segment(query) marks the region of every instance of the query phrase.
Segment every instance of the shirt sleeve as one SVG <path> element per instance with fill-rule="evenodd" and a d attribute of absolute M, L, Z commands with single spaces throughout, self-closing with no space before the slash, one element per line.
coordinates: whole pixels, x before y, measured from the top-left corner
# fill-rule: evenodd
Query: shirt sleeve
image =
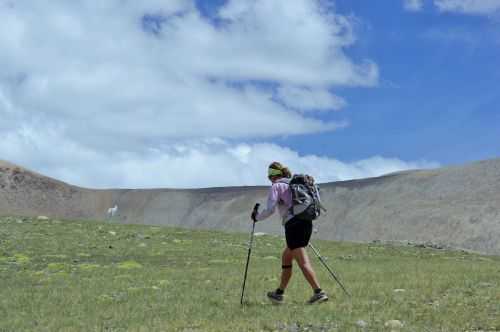
<path fill-rule="evenodd" d="M 270 189 L 267 202 L 267 206 L 266 209 L 261 212 L 256 216 L 256 220 L 259 221 L 266 219 L 272 215 L 275 211 L 278 203 L 279 198 L 279 194 L 277 186 L 273 184 Z"/>

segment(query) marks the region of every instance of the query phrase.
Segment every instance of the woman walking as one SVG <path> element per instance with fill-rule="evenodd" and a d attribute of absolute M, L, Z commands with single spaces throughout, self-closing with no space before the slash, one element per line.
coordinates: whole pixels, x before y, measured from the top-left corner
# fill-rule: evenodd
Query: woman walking
<path fill-rule="evenodd" d="M 264 211 L 251 214 L 254 221 L 261 221 L 271 216 L 277 208 L 282 219 L 282 223 L 285 227 L 286 247 L 283 251 L 282 256 L 282 264 L 281 281 L 279 287 L 275 290 L 267 293 L 268 298 L 273 302 L 279 304 L 284 302 L 284 293 L 292 275 L 292 264 L 294 259 L 314 292 L 308 303 L 310 304 L 323 302 L 328 300 L 328 296 L 321 288 L 311 264 L 306 250 L 312 233 L 312 220 L 304 220 L 294 217 L 291 212 L 292 202 L 292 197 L 288 182 L 292 175 L 288 168 L 277 162 L 273 162 L 268 169 L 268 178 L 272 183 L 268 196 L 267 207 Z"/>

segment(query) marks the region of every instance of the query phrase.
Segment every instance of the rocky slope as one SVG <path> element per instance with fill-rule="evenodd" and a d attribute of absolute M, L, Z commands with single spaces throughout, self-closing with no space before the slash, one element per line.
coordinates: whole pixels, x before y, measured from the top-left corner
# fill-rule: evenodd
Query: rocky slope
<path fill-rule="evenodd" d="M 349 241 L 409 241 L 413 243 L 431 243 L 500 255 L 500 162 L 500 158 L 457 167 L 451 167 L 433 170 L 400 172 L 376 178 L 321 184 L 322 197 L 328 211 L 316 224 L 320 231 L 315 236 L 319 238 Z M 117 214 L 112 218 L 114 222 L 138 223 L 236 231 L 248 231 L 250 226 L 249 215 L 255 202 L 265 203 L 267 187 L 238 187 L 185 190 L 163 189 L 139 190 L 94 190 L 72 186 L 5 162 L 0 162 L 0 215 L 36 216 L 41 215 L 58 218 L 73 219 L 96 219 L 109 220 L 107 210 L 116 204 L 118 208 Z M 256 231 L 281 234 L 281 227 L 278 219 L 274 218 L 258 224 Z"/>

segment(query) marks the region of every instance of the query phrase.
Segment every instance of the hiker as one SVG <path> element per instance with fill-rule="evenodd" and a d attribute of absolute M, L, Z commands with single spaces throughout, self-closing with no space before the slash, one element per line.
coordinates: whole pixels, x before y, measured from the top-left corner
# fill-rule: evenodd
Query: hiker
<path fill-rule="evenodd" d="M 279 287 L 275 290 L 267 293 L 267 297 L 274 303 L 282 303 L 284 299 L 284 293 L 292 275 L 292 264 L 294 259 L 302 271 L 305 278 L 312 288 L 314 293 L 308 302 L 310 304 L 323 302 L 328 300 L 327 294 L 321 289 L 314 270 L 311 264 L 306 250 L 311 236 L 313 227 L 312 220 L 305 220 L 299 219 L 293 215 L 291 211 L 292 203 L 292 195 L 288 183 L 292 175 L 289 169 L 278 162 L 273 162 L 268 169 L 268 178 L 272 183 L 268 196 L 267 207 L 264 211 L 260 212 L 256 211 L 252 213 L 252 220 L 256 222 L 263 220 L 271 216 L 275 211 L 277 206 L 285 229 L 286 247 L 283 251 L 282 256 L 282 264 L 281 281 Z"/>

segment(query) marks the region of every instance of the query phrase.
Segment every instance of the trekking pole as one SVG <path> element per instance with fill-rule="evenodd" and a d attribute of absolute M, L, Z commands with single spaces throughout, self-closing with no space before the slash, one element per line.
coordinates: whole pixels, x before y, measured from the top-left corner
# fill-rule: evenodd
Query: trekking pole
<path fill-rule="evenodd" d="M 310 243 L 309 244 L 309 245 L 313 251 L 320 261 L 325 267 L 347 295 L 350 297 L 351 297 L 351 295 L 347 290 L 339 279 L 331 269 L 329 268 L 324 259 L 320 254 L 318 250 Z"/>
<path fill-rule="evenodd" d="M 254 219 L 253 218 L 251 235 L 249 243 L 248 252 L 245 270 L 243 283 L 241 296 L 240 303 L 242 306 L 243 304 L 243 300 L 246 282 L 248 269 L 250 258 L 253 241 L 256 220 Z M 254 207 L 252 215 L 252 217 L 255 216 L 258 211 L 260 205 L 258 202 Z"/>

